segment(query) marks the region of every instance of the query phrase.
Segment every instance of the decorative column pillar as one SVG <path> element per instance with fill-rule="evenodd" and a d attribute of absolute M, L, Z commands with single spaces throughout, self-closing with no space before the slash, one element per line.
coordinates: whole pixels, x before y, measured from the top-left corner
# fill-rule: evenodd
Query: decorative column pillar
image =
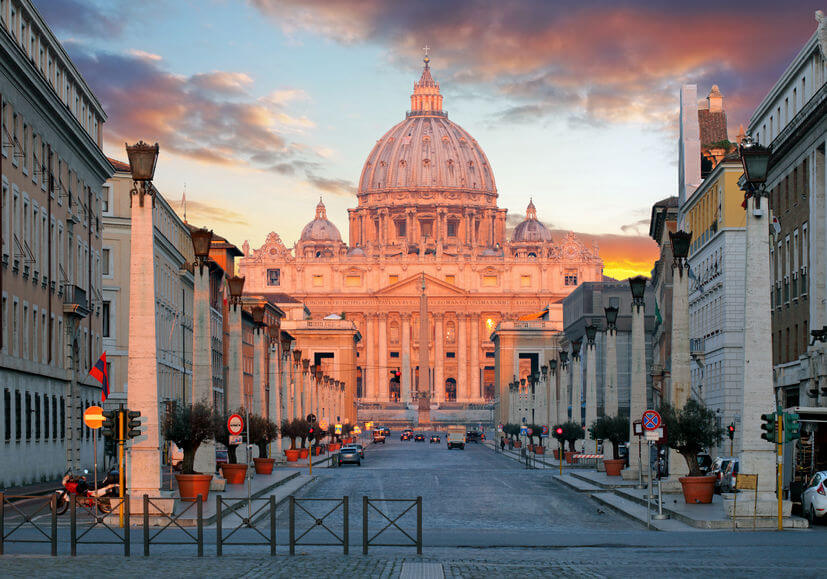
<path fill-rule="evenodd" d="M 242 316 L 241 295 L 244 283 L 244 277 L 233 276 L 227 279 L 227 283 L 230 288 L 230 294 L 228 310 L 229 341 L 228 356 L 228 374 L 226 392 L 227 411 L 232 412 L 245 406 L 243 373 Z"/>
<path fill-rule="evenodd" d="M 411 317 L 410 313 L 405 312 L 401 314 L 402 320 L 402 324 L 401 328 L 402 334 L 401 340 L 402 354 L 402 365 L 400 381 L 400 385 L 401 389 L 400 394 L 402 404 L 408 404 L 411 399 L 410 392 L 411 394 Z"/>
<path fill-rule="evenodd" d="M 202 401 L 212 407 L 214 403 L 213 386 L 212 353 L 211 322 L 210 293 L 210 274 L 208 265 L 196 262 L 194 270 L 193 326 L 192 377 L 192 384 L 191 403 Z"/>
<path fill-rule="evenodd" d="M 675 409 L 681 409 L 689 399 L 691 387 L 691 366 L 688 305 L 688 264 L 687 260 L 692 234 L 684 231 L 670 232 L 669 235 L 673 253 L 672 280 L 671 344 L 670 387 L 667 400 Z M 688 475 L 688 466 L 682 456 L 673 449 L 669 449 L 669 478 L 677 483 L 677 478 Z"/>
<path fill-rule="evenodd" d="M 162 485 L 160 430 L 160 396 L 157 372 L 158 358 L 157 354 L 153 210 L 155 203 L 155 190 L 150 182 L 136 179 L 131 192 L 130 270 L 128 358 L 128 378 L 127 405 L 130 410 L 138 410 L 145 419 L 142 437 L 133 440 L 130 445 L 130 485 L 129 490 L 136 504 L 140 495 L 158 496 Z M 70 412 L 69 419 L 75 418 L 79 425 L 79 417 Z M 132 162 L 132 147 L 126 147 Z M 135 148 L 149 147 L 140 142 Z M 149 196 L 152 203 L 145 203 L 145 196 Z M 68 340 L 68 349 L 72 351 L 72 342 Z M 78 357 L 74 356 L 74 369 Z M 154 151 L 157 159 L 157 143 Z"/>
<path fill-rule="evenodd" d="M 302 366 L 301 371 L 301 376 L 302 376 L 300 389 L 297 396 L 299 402 L 298 409 L 298 418 L 304 419 L 308 413 L 308 395 L 313 383 L 313 368 L 310 364 L 310 360 L 304 357 L 301 361 Z"/>
<path fill-rule="evenodd" d="M 597 447 L 596 440 L 593 440 L 588 430 L 597 417 L 596 375 L 597 355 L 595 340 L 596 326 L 587 326 L 586 363 L 586 407 L 585 416 L 586 438 L 584 451 L 587 453 L 596 453 Z"/>
<path fill-rule="evenodd" d="M 558 363 L 556 359 L 548 361 L 549 371 L 546 384 L 547 388 L 547 407 L 546 424 L 549 429 L 549 436 L 554 426 L 558 423 L 558 418 L 557 414 L 558 410 L 557 393 L 557 377 L 558 373 L 557 369 Z"/>
<path fill-rule="evenodd" d="M 275 441 L 271 446 L 271 457 L 280 456 L 282 446 L 281 423 L 281 394 L 282 374 L 280 371 L 281 362 L 283 358 L 279 349 L 280 343 L 280 327 L 276 324 L 272 324 L 268 327 L 270 348 L 269 363 L 269 400 L 268 417 L 278 428 L 278 433 Z"/>
<path fill-rule="evenodd" d="M 467 356 L 468 352 L 467 339 L 467 315 L 463 312 L 457 312 L 457 342 L 458 346 L 456 355 L 458 368 L 457 385 L 457 402 L 467 402 L 469 389 L 468 378 L 468 361 Z"/>
<path fill-rule="evenodd" d="M 444 366 L 445 357 L 444 348 L 444 332 L 443 328 L 444 314 L 440 312 L 433 313 L 434 325 L 434 390 L 435 402 L 440 403 L 444 402 L 445 398 L 445 389 Z"/>
<path fill-rule="evenodd" d="M 568 421 L 569 393 L 569 383 L 568 352 L 562 349 L 559 354 L 560 358 L 560 364 L 558 374 L 558 409 L 557 424 L 561 424 Z"/>
<path fill-rule="evenodd" d="M 266 396 L 267 373 L 264 331 L 264 326 L 258 326 L 254 329 L 253 344 L 254 351 L 253 362 L 253 394 L 251 413 L 255 413 L 266 417 L 266 410 L 265 406 Z"/>
<path fill-rule="evenodd" d="M 379 343 L 379 359 L 377 365 L 379 369 L 379 383 L 378 381 L 379 390 L 378 395 L 381 402 L 387 402 L 390 400 L 389 389 L 389 374 L 390 370 L 388 364 L 388 350 L 387 327 L 387 313 L 379 313 L 379 331 L 378 335 Z"/>
<path fill-rule="evenodd" d="M 368 371 L 368 401 L 375 402 L 378 398 L 378 368 L 379 364 L 378 353 L 378 315 L 374 313 L 368 314 L 369 328 L 368 340 L 366 346 L 370 351 Z"/>
<path fill-rule="evenodd" d="M 291 419 L 297 419 L 300 415 L 300 396 L 301 386 L 303 379 L 301 365 L 301 350 L 293 349 L 293 354 L 292 377 L 290 389 L 291 411 Z"/>
<path fill-rule="evenodd" d="M 644 299 L 647 279 L 643 276 L 638 276 L 629 280 L 633 292 L 631 342 L 631 382 L 630 386 L 629 461 L 626 478 L 637 478 L 640 468 L 640 461 L 644 458 L 649 459 L 644 454 L 640 444 L 641 437 L 635 435 L 633 423 L 637 420 L 641 420 L 643 413 L 646 409 L 647 400 L 646 393 L 646 369 Z"/>
<path fill-rule="evenodd" d="M 582 413 L 582 372 L 580 350 L 582 344 L 581 340 L 571 342 L 571 382 L 572 386 L 571 403 L 571 421 L 582 426 L 583 422 Z"/>
<path fill-rule="evenodd" d="M 480 363 L 479 359 L 480 347 L 480 339 L 479 334 L 480 318 L 479 314 L 472 314 L 470 317 L 470 370 L 471 374 L 470 379 L 470 388 L 469 399 L 473 402 L 478 402 L 482 399 L 480 384 Z"/>
<path fill-rule="evenodd" d="M 614 305 L 605 308 L 605 312 L 607 323 L 605 338 L 604 410 L 604 416 L 614 417 L 618 415 L 617 357 L 616 338 L 616 321 L 618 313 L 618 308 Z"/>

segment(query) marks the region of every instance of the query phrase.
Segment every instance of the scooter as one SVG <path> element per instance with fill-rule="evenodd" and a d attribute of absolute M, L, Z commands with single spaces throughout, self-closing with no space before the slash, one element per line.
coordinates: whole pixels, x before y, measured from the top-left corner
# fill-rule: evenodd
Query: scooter
<path fill-rule="evenodd" d="M 56 511 L 58 515 L 64 514 L 70 505 L 73 494 L 77 497 L 78 504 L 88 508 L 97 507 L 101 513 L 108 514 L 113 510 L 109 497 L 117 497 L 119 488 L 118 483 L 118 471 L 114 469 L 110 470 L 105 477 L 98 485 L 97 491 L 92 487 L 90 488 L 85 475 L 89 474 L 88 470 L 84 469 L 84 474 L 77 476 L 68 471 L 62 480 L 63 488 L 55 491 Z"/>

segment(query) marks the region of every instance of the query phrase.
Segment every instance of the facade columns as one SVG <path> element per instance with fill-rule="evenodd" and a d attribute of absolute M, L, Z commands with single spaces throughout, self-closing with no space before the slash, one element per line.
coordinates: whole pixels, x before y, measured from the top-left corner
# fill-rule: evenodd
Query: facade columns
<path fill-rule="evenodd" d="M 605 355 L 604 396 L 604 416 L 614 417 L 618 415 L 617 361 L 616 336 L 616 330 L 612 328 L 608 328 L 605 337 Z"/>
<path fill-rule="evenodd" d="M 400 381 L 400 401 L 404 404 L 410 403 L 411 383 L 411 315 L 403 312 L 401 328 L 402 334 L 401 340 L 402 356 L 402 365 Z"/>
<path fill-rule="evenodd" d="M 457 362 L 458 366 L 457 387 L 457 402 L 466 402 L 468 399 L 469 388 L 468 379 L 468 372 L 467 319 L 467 314 L 458 311 L 457 316 Z"/>
<path fill-rule="evenodd" d="M 211 408 L 214 403 L 213 386 L 211 327 L 210 294 L 210 274 L 208 265 L 200 266 L 196 264 L 194 270 L 193 336 L 192 369 L 192 385 L 191 402 L 205 401 Z"/>
<path fill-rule="evenodd" d="M 271 457 L 280 452 L 282 448 L 281 421 L 282 417 L 281 408 L 281 396 L 282 374 L 280 371 L 282 357 L 279 348 L 278 339 L 272 341 L 270 345 L 269 368 L 269 406 L 267 414 L 268 418 L 279 428 L 274 447 L 271 447 Z"/>
<path fill-rule="evenodd" d="M 646 361 L 644 323 L 644 303 L 632 303 L 631 351 L 630 415 L 629 424 L 629 475 L 637 474 L 640 468 L 640 458 L 648 458 L 648 454 L 642 453 L 640 441 L 641 437 L 635 435 L 633 423 L 641 418 L 646 408 L 647 401 L 646 392 Z"/>
<path fill-rule="evenodd" d="M 379 326 L 378 339 L 379 359 L 377 365 L 379 370 L 378 391 L 379 401 L 386 402 L 390 401 L 389 390 L 389 382 L 388 351 L 387 326 L 387 313 L 379 313 Z"/>
<path fill-rule="evenodd" d="M 242 309 L 240 304 L 231 303 L 228 308 L 229 343 L 227 364 L 228 368 L 228 374 L 226 388 L 226 404 L 228 413 L 245 406 L 244 395 L 242 348 Z"/>
<path fill-rule="evenodd" d="M 130 410 L 138 410 L 145 419 L 143 436 L 133 440 L 130 445 L 130 493 L 136 501 L 143 493 L 158 497 L 161 487 L 160 398 L 157 369 L 156 312 L 155 289 L 153 199 L 138 203 L 134 196 L 131 212 L 130 253 L 130 270 L 127 403 Z M 78 424 L 80 419 L 70 412 L 69 419 L 77 418 Z M 72 341 L 68 341 L 68 348 L 72 351 Z M 71 434 L 81 432 L 75 429 Z M 142 183 L 135 187 L 144 187 Z"/>
<path fill-rule="evenodd" d="M 298 399 L 299 386 L 301 379 L 302 381 L 300 366 L 302 361 L 294 359 L 291 366 L 291 378 L 289 388 L 289 398 L 291 406 L 290 414 L 292 420 L 299 416 Z"/>
<path fill-rule="evenodd" d="M 443 403 L 445 398 L 444 360 L 445 362 L 443 325 L 444 317 L 443 313 L 433 313 L 434 325 L 434 388 L 433 392 L 437 403 Z"/>
<path fill-rule="evenodd" d="M 553 428 L 558 422 L 557 411 L 558 413 L 557 390 L 557 377 L 558 371 L 554 370 L 549 370 L 548 378 L 546 384 L 547 392 L 546 396 L 547 404 L 547 412 L 546 423 L 549 429 L 549 433 L 550 435 Z"/>
<path fill-rule="evenodd" d="M 267 379 L 266 346 L 264 325 L 254 328 L 253 343 L 254 350 L 253 359 L 253 390 L 252 394 L 253 398 L 251 413 L 255 413 L 266 417 L 267 413 L 265 405 L 266 401 Z"/>
<path fill-rule="evenodd" d="M 479 359 L 480 347 L 479 332 L 480 318 L 479 314 L 472 314 L 470 317 L 470 328 L 471 332 L 470 343 L 470 389 L 469 398 L 473 401 L 479 401 L 482 397 L 480 385 L 480 363 Z"/>
<path fill-rule="evenodd" d="M 374 343 L 376 339 L 377 331 L 376 314 L 368 313 L 366 316 L 366 330 L 365 349 L 364 349 L 366 360 L 363 375 L 363 398 L 368 401 L 376 401 L 376 353 L 374 349 Z"/>
<path fill-rule="evenodd" d="M 575 350 L 573 345 L 571 356 L 571 361 L 570 365 L 571 371 L 572 390 L 571 399 L 571 421 L 576 423 L 582 426 L 583 421 L 582 414 L 582 377 L 581 358 L 580 353 Z M 577 345 L 578 349 L 581 346 Z"/>
<path fill-rule="evenodd" d="M 557 376 L 558 388 L 558 397 L 557 424 L 561 424 L 568 421 L 569 391 L 569 369 L 568 364 L 564 365 L 562 363 L 558 368 Z"/>
<path fill-rule="evenodd" d="M 587 342 L 586 347 L 587 363 L 586 372 L 586 407 L 585 418 L 586 434 L 585 453 L 595 453 L 597 449 L 596 440 L 593 440 L 587 430 L 597 418 L 596 374 L 597 357 L 596 354 L 597 350 L 595 342 Z"/>

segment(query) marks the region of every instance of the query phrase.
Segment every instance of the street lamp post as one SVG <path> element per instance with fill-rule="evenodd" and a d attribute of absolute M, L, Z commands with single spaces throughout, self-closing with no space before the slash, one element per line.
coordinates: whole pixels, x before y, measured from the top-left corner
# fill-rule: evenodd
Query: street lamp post
<path fill-rule="evenodd" d="M 761 199 L 768 195 L 764 189 L 771 151 L 747 138 L 742 142 L 739 150 L 744 170 L 740 183 L 745 193 L 746 217 L 744 340 L 744 386 L 741 415 L 742 419 L 741 436 L 740 473 L 758 474 L 758 500 L 762 503 L 778 503 L 779 514 L 789 515 L 791 504 L 788 500 L 781 503 L 780 482 L 776 484 L 775 449 L 761 439 L 761 414 L 775 411 L 775 399 L 773 391 L 771 337 L 771 311 L 770 298 L 771 284 L 769 254 L 769 216 Z M 731 512 L 730 501 L 725 501 L 725 508 Z"/>
<path fill-rule="evenodd" d="M 562 349 L 559 353 L 560 366 L 557 375 L 559 397 L 558 401 L 557 423 L 560 424 L 568 420 L 569 393 L 568 376 L 567 370 L 568 368 L 568 352 Z"/>
<path fill-rule="evenodd" d="M 585 330 L 587 340 L 586 347 L 586 389 L 585 396 L 586 404 L 585 413 L 586 443 L 585 453 L 596 453 L 597 449 L 597 442 L 591 436 L 588 430 L 597 417 L 596 373 L 597 360 L 595 339 L 598 327 L 591 323 L 586 325 Z"/>
<path fill-rule="evenodd" d="M 275 452 L 280 454 L 282 446 L 281 425 L 281 394 L 282 374 L 280 370 L 282 356 L 279 350 L 281 341 L 280 336 L 281 331 L 279 320 L 268 325 L 268 334 L 270 346 L 269 367 L 269 400 L 268 417 L 275 423 L 278 428 L 275 443 Z M 273 457 L 272 449 L 269 456 Z"/>
<path fill-rule="evenodd" d="M 634 420 L 640 420 L 646 408 L 647 403 L 646 388 L 646 364 L 644 316 L 645 312 L 645 290 L 648 279 L 643 276 L 637 276 L 629 279 L 630 289 L 632 297 L 631 360 L 630 411 L 629 430 L 630 434 L 629 461 L 629 475 L 640 477 L 642 473 L 641 458 L 640 437 L 634 433 Z"/>
<path fill-rule="evenodd" d="M 213 234 L 211 230 L 205 228 L 195 229 L 190 232 L 195 258 L 193 265 L 194 285 L 193 308 L 193 369 L 191 402 L 203 401 L 212 406 L 214 402 L 213 389 L 210 296 L 210 274 L 209 267 L 205 268 L 209 260 L 209 253 Z"/>
<path fill-rule="evenodd" d="M 558 423 L 557 380 L 558 371 L 557 373 L 558 361 L 555 359 L 550 359 L 548 365 L 550 374 L 548 388 L 548 400 L 547 404 L 548 408 L 547 424 L 550 429 Z"/>
<path fill-rule="evenodd" d="M 160 429 L 160 396 L 158 378 L 158 363 L 156 335 L 155 265 L 154 252 L 154 215 L 155 191 L 152 181 L 159 151 L 158 145 L 148 145 L 142 141 L 132 146 L 126 145 L 133 182 L 130 197 L 131 214 L 130 237 L 129 311 L 130 315 L 128 343 L 128 379 L 127 404 L 129 409 L 140 411 L 145 420 L 144 435 L 131 442 L 129 456 L 129 489 L 134 498 L 144 493 L 157 497 L 162 487 Z M 146 204 L 144 198 L 148 195 L 152 198 L 152 204 Z M 132 202 L 136 196 L 139 203 Z"/>
<path fill-rule="evenodd" d="M 582 344 L 582 338 L 571 342 L 571 359 L 570 372 L 572 388 L 571 407 L 571 421 L 581 426 L 583 421 L 582 412 L 582 383 L 581 360 L 580 352 Z"/>
<path fill-rule="evenodd" d="M 227 406 L 226 410 L 233 411 L 241 407 L 250 408 L 245 398 L 243 378 L 242 325 L 242 315 L 241 300 L 245 279 L 246 278 L 234 275 L 227 278 L 227 284 L 229 292 L 228 310 L 229 343 L 228 354 L 229 358 L 227 362 L 228 370 L 228 376 L 225 393 L 225 398 Z"/>
<path fill-rule="evenodd" d="M 268 368 L 266 364 L 266 360 L 267 338 L 265 334 L 267 326 L 265 322 L 265 307 L 261 304 L 257 304 L 250 308 L 254 323 L 254 355 L 253 378 L 253 412 L 259 414 L 260 416 L 267 417 L 267 408 L 265 407 L 267 398 L 267 380 Z"/>
<path fill-rule="evenodd" d="M 617 416 L 619 411 L 618 405 L 617 371 L 616 324 L 619 311 L 618 307 L 612 304 L 604 309 L 606 320 L 606 335 L 604 387 L 604 415 L 611 417 Z"/>

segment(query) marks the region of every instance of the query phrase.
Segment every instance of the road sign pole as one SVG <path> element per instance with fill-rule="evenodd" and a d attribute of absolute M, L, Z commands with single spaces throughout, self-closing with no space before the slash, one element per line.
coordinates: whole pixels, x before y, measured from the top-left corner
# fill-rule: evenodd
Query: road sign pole
<path fill-rule="evenodd" d="M 777 458 L 776 462 L 777 494 L 777 530 L 781 532 L 783 528 L 782 513 L 782 489 L 783 482 L 782 478 L 783 474 L 783 458 L 782 450 L 784 426 L 784 413 L 779 411 L 777 414 L 777 429 L 776 440 Z"/>
<path fill-rule="evenodd" d="M 93 433 L 93 467 L 94 485 L 96 501 L 98 496 L 98 486 L 97 463 L 97 434 L 98 430 L 94 428 Z"/>
<path fill-rule="evenodd" d="M 117 424 L 118 434 L 119 464 L 119 496 L 120 500 L 119 509 L 119 522 L 120 528 L 124 528 L 124 504 L 125 468 L 124 443 L 124 423 L 125 413 L 123 409 L 123 404 L 121 404 L 117 414 L 118 420 L 118 426 Z"/>

